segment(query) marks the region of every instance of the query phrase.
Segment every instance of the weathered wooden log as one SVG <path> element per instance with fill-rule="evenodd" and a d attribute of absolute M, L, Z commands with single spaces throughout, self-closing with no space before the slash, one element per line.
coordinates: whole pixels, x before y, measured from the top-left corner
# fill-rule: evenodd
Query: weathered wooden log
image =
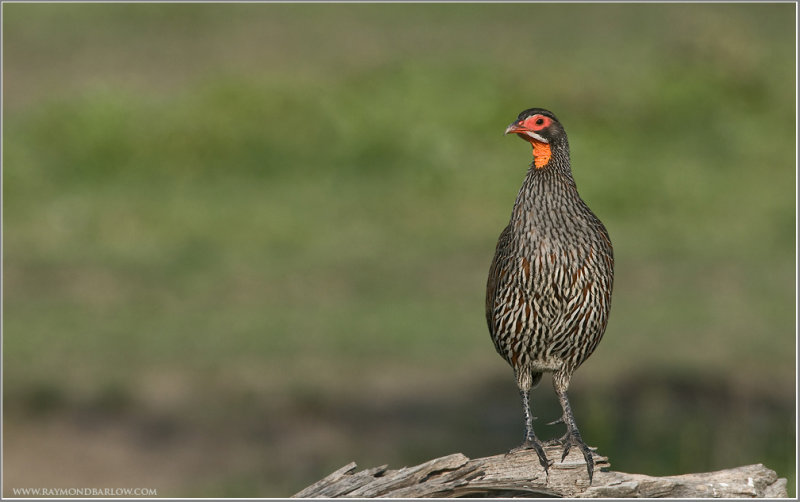
<path fill-rule="evenodd" d="M 608 459 L 594 453 L 596 468 L 591 486 L 582 454 L 574 448 L 563 462 L 559 462 L 561 449 L 557 446 L 546 447 L 547 458 L 555 460 L 547 475 L 532 450 L 472 459 L 458 453 L 435 459 L 413 467 L 389 470 L 386 465 L 357 472 L 355 462 L 348 464 L 299 492 L 293 497 L 384 497 L 401 498 L 424 497 L 524 497 L 547 496 L 570 497 L 653 497 L 683 498 L 715 497 L 720 498 L 756 497 L 778 498 L 787 496 L 785 478 L 779 478 L 775 472 L 760 464 L 745 466 L 712 472 L 659 477 L 610 471 Z"/>

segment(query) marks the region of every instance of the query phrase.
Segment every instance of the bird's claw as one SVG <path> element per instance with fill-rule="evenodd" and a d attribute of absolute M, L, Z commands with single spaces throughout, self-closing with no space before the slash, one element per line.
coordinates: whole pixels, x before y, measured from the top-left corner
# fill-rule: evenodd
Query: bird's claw
<path fill-rule="evenodd" d="M 562 462 L 564 461 L 572 446 L 578 447 L 581 451 L 586 463 L 590 486 L 593 478 L 594 464 L 592 449 L 588 447 L 577 432 L 574 431 L 567 434 L 566 440 L 564 442 L 564 448 L 562 458 Z"/>
<path fill-rule="evenodd" d="M 585 460 L 590 484 L 591 484 L 593 477 L 594 467 L 593 452 L 597 449 L 587 446 L 578 433 L 573 431 L 568 431 L 565 435 L 558 439 L 550 440 L 544 443 L 546 446 L 563 445 L 561 462 L 564 462 L 570 451 L 573 446 L 578 447 L 581 451 Z"/>
<path fill-rule="evenodd" d="M 516 447 L 509 451 L 509 454 L 512 454 L 533 449 L 537 455 L 540 463 L 544 470 L 546 475 L 549 475 L 549 468 L 553 463 L 554 461 L 548 460 L 543 448 L 544 444 L 536 437 L 530 438 L 529 436 L 520 446 Z"/>

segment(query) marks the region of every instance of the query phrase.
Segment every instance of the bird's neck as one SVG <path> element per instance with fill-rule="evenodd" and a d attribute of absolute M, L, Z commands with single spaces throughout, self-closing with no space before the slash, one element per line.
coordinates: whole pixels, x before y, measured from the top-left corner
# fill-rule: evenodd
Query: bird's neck
<path fill-rule="evenodd" d="M 571 178 L 569 147 L 566 137 L 558 138 L 550 143 L 546 143 L 530 137 L 526 137 L 532 147 L 533 162 L 531 164 L 532 170 L 539 171 L 557 171 L 569 176 Z"/>
<path fill-rule="evenodd" d="M 543 164 L 544 158 L 543 154 L 537 154 L 537 145 L 534 143 L 534 160 L 531 165 L 515 202 L 515 211 L 520 210 L 524 212 L 530 211 L 533 207 L 547 205 L 556 198 L 571 197 L 578 197 L 576 186 L 571 171 L 568 146 L 564 143 L 542 144 L 548 146 L 546 151 L 548 160 Z M 543 151 L 543 147 L 539 147 Z"/>
<path fill-rule="evenodd" d="M 531 142 L 533 149 L 533 161 L 527 174 L 527 179 L 534 179 L 549 180 L 556 182 L 560 180 L 565 181 L 574 186 L 574 181 L 572 177 L 568 143 L 565 139 L 551 143 L 545 143 L 532 139 Z"/>

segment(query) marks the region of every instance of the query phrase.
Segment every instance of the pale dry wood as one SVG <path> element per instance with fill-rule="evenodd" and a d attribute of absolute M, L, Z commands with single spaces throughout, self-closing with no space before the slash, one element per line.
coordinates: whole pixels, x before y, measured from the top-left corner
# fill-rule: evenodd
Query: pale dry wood
<path fill-rule="evenodd" d="M 724 498 L 757 497 L 779 498 L 787 496 L 786 479 L 778 477 L 775 472 L 759 464 L 712 472 L 659 477 L 610 471 L 608 459 L 595 453 L 595 473 L 591 486 L 581 453 L 573 449 L 563 462 L 558 461 L 561 456 L 561 448 L 557 446 L 546 447 L 547 457 L 555 461 L 546 476 L 534 452 L 530 451 L 472 459 L 458 453 L 435 459 L 416 466 L 389 471 L 386 465 L 357 472 L 355 463 L 350 463 L 293 496 L 303 498 L 326 497 L 355 497 L 359 498 L 378 497 L 406 498 L 423 497 L 522 497 L 548 496 L 571 497 L 605 497 L 688 498 L 711 497 Z"/>

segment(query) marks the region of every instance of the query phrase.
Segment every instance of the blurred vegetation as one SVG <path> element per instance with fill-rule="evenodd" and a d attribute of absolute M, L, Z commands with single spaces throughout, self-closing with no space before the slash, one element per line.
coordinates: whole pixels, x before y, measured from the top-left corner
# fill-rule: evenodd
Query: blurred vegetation
<path fill-rule="evenodd" d="M 530 159 L 526 145 L 501 133 L 521 109 L 538 105 L 555 111 L 570 133 L 574 176 L 583 197 L 607 225 L 615 246 L 616 276 L 612 314 L 605 340 L 573 380 L 573 405 L 585 439 L 611 458 L 612 469 L 668 475 L 761 462 L 789 478 L 790 494 L 795 491 L 795 29 L 792 4 L 583 4 L 195 5 L 9 4 L 3 6 L 4 64 L 3 156 L 5 481 L 8 486 L 142 486 L 159 488 L 159 496 L 287 496 L 345 463 L 408 465 L 457 451 L 476 456 L 506 451 L 520 439 L 523 424 L 511 372 L 491 347 L 483 317 L 483 287 L 494 248 Z M 543 423 L 559 413 L 547 383 L 533 395 Z M 78 449 L 84 461 L 69 461 Z"/>

